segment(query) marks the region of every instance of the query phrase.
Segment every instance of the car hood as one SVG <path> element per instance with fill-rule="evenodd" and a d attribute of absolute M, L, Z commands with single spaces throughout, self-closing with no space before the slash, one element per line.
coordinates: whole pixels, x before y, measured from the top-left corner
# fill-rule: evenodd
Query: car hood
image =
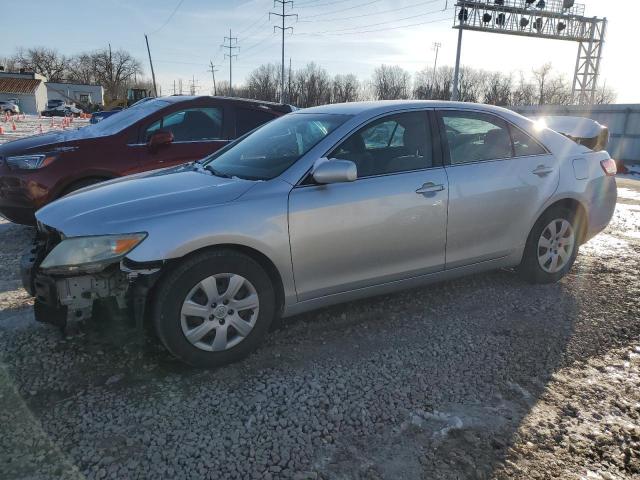
<path fill-rule="evenodd" d="M 231 179 L 217 177 L 202 169 L 189 164 L 183 166 L 125 177 L 90 186 L 72 193 L 52 203 L 37 211 L 36 217 L 39 222 L 56 229 L 67 236 L 92 235 L 144 230 L 145 221 L 212 207 L 233 201 L 249 190 L 257 182 L 235 178 Z"/>
<path fill-rule="evenodd" d="M 56 148 L 71 146 L 84 139 L 92 138 L 93 134 L 85 127 L 80 129 L 48 133 L 35 135 L 11 141 L 0 146 L 0 156 L 4 156 L 28 153 L 55 151 Z"/>

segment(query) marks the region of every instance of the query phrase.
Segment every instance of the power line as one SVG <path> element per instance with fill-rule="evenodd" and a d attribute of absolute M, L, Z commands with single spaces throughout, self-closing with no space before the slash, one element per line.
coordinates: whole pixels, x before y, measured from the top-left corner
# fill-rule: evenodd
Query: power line
<path fill-rule="evenodd" d="M 402 25 L 391 27 L 382 28 L 380 29 L 364 30 L 352 32 L 343 32 L 337 33 L 327 32 L 323 33 L 319 32 L 313 33 L 301 33 L 297 35 L 313 36 L 334 35 L 353 35 L 365 33 L 370 33 L 377 32 L 394 30 L 402 28 L 409 28 L 419 26 L 451 20 L 449 16 L 445 17 L 447 18 L 436 19 L 428 21 L 415 23 L 406 25 Z"/>
<path fill-rule="evenodd" d="M 313 32 L 307 33 L 311 35 L 318 34 L 337 33 L 341 32 L 345 32 L 358 29 L 374 27 L 382 25 L 386 25 L 397 22 L 402 21 L 411 20 L 417 18 L 433 15 L 443 11 L 439 9 L 423 13 L 402 18 L 390 20 L 385 21 L 366 25 L 362 25 L 337 29 L 323 31 L 317 32 Z"/>
<path fill-rule="evenodd" d="M 269 20 L 268 16 L 263 13 L 262 13 L 255 22 L 250 25 L 246 28 L 237 33 L 238 37 L 243 37 L 245 33 L 250 31 L 255 28 L 254 27 L 258 26 L 257 28 L 258 28 L 269 22 Z M 262 19 L 262 23 L 258 24 Z M 248 34 L 247 37 L 249 36 Z"/>
<path fill-rule="evenodd" d="M 306 15 L 305 18 L 315 18 L 320 16 L 331 15 L 329 14 L 339 13 L 350 10 L 367 6 L 381 1 L 383 0 L 370 0 L 370 1 L 350 7 L 345 8 L 312 15 Z"/>
<path fill-rule="evenodd" d="M 247 53 L 248 52 L 254 49 L 254 48 L 264 44 L 265 41 L 271 38 L 275 38 L 274 33 L 276 32 L 274 31 L 263 37 L 257 42 L 245 48 L 243 46 L 243 58 L 245 58 Z"/>
<path fill-rule="evenodd" d="M 175 8 L 164 23 L 157 29 L 150 33 L 151 34 L 155 34 L 164 28 L 172 19 L 178 10 L 181 6 L 183 4 L 184 0 L 179 0 L 179 1 Z"/>
<path fill-rule="evenodd" d="M 345 0 L 335 0 L 335 1 L 318 4 L 314 1 L 309 1 L 300 3 L 296 3 L 296 8 L 313 8 L 327 6 L 345 2 Z"/>
<path fill-rule="evenodd" d="M 417 7 L 435 3 L 442 0 L 429 0 L 402 7 L 392 9 L 369 13 L 356 15 L 345 17 L 336 17 L 328 19 L 308 20 L 300 20 L 299 23 L 331 22 L 347 20 L 379 15 L 383 14 L 396 12 L 401 10 L 405 10 Z"/>

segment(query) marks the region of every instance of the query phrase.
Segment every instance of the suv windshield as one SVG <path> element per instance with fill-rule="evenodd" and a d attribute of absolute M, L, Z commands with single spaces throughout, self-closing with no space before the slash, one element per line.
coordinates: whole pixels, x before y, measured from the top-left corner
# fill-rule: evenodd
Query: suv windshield
<path fill-rule="evenodd" d="M 228 177 L 236 176 L 242 178 L 260 180 L 266 180 L 274 178 L 283 172 L 329 134 L 348 119 L 350 115 L 318 114 L 306 114 L 301 112 L 286 115 L 261 126 L 227 147 L 217 152 L 205 161 L 204 165 L 216 175 Z"/>
<path fill-rule="evenodd" d="M 165 100 L 155 99 L 125 109 L 114 115 L 107 117 L 98 123 L 83 128 L 91 131 L 91 134 L 97 136 L 105 136 L 112 135 L 121 131 L 141 119 L 171 104 Z"/>

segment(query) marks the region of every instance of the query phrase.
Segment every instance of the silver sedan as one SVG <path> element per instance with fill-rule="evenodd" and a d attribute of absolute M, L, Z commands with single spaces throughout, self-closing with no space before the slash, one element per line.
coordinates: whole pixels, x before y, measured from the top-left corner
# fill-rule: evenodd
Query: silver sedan
<path fill-rule="evenodd" d="M 239 359 L 256 348 L 276 316 L 287 316 L 329 305 L 492 269 L 515 266 L 524 279 L 534 283 L 556 283 L 572 268 L 580 245 L 608 226 L 616 203 L 615 164 L 605 151 L 587 148 L 556 132 L 505 109 L 481 105 L 441 102 L 373 102 L 324 106 L 299 111 L 270 122 L 200 162 L 115 180 L 86 188 L 54 202 L 38 212 L 39 235 L 22 262 L 24 286 L 35 296 L 36 318 L 65 327 L 67 322 L 90 317 L 94 301 L 111 299 L 124 309 L 128 304 L 138 322 L 151 321 L 163 343 L 172 354 L 193 366 L 210 367 Z"/>

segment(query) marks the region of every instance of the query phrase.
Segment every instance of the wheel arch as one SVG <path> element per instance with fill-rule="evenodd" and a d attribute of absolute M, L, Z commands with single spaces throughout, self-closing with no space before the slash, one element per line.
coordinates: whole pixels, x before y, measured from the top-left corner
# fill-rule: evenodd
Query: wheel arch
<path fill-rule="evenodd" d="M 107 173 L 98 173 L 94 174 L 88 174 L 85 176 L 76 177 L 60 186 L 56 189 L 56 193 L 54 197 L 56 199 L 61 198 L 76 189 L 72 188 L 76 185 L 89 181 L 89 180 L 106 181 L 118 178 L 118 176 L 113 174 Z"/>
<path fill-rule="evenodd" d="M 576 198 L 568 197 L 563 197 L 565 198 L 556 199 L 539 213 L 536 219 L 536 222 L 549 210 L 557 207 L 564 208 L 576 213 L 576 218 L 578 222 L 578 226 L 579 244 L 583 243 L 588 231 L 588 215 L 587 210 L 583 203 Z"/>
<path fill-rule="evenodd" d="M 258 263 L 265 271 L 273 283 L 276 299 L 276 311 L 279 316 L 283 312 L 285 301 L 284 283 L 280 272 L 273 261 L 266 255 L 262 252 L 252 247 L 244 245 L 231 243 L 221 243 L 200 248 L 192 251 L 181 257 L 171 259 L 167 261 L 164 274 L 176 265 L 195 255 L 208 251 L 223 250 L 232 250 L 246 255 Z"/>

